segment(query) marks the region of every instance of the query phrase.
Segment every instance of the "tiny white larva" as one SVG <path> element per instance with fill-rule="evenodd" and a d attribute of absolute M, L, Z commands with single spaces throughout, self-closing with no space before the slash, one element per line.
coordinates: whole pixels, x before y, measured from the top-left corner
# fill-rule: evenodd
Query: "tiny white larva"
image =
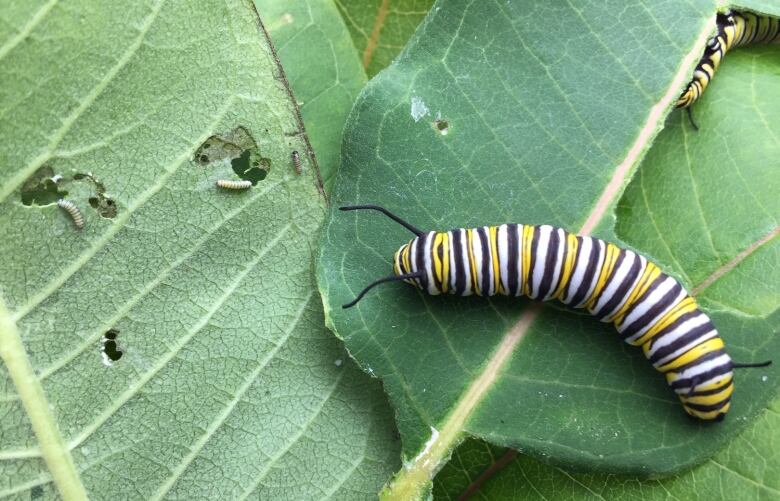
<path fill-rule="evenodd" d="M 299 175 L 301 174 L 303 169 L 302 166 L 301 159 L 299 154 L 297 151 L 293 151 L 292 154 L 292 159 L 295 171 Z"/>
<path fill-rule="evenodd" d="M 219 180 L 215 182 L 217 186 L 224 189 L 237 190 L 242 190 L 247 189 L 252 187 L 251 181 L 247 180 L 236 181 L 232 180 Z"/>
<path fill-rule="evenodd" d="M 59 199 L 57 202 L 57 205 L 68 213 L 71 217 L 77 229 L 82 229 L 84 226 L 84 220 L 83 216 L 81 212 L 75 204 L 71 201 L 63 199 Z"/>

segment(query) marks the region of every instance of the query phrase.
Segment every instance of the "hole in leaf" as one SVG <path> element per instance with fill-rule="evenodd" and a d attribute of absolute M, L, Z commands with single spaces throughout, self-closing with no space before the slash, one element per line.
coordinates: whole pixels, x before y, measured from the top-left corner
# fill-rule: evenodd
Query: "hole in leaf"
<path fill-rule="evenodd" d="M 117 348 L 117 341 L 109 340 L 104 343 L 104 352 L 107 357 L 112 361 L 117 361 L 123 356 L 123 352 Z"/>
<path fill-rule="evenodd" d="M 122 358 L 123 352 L 120 348 L 117 340 L 120 330 L 112 328 L 105 332 L 102 340 L 103 344 L 102 353 L 103 361 L 105 365 L 110 366 L 114 362 Z"/>
<path fill-rule="evenodd" d="M 262 157 L 257 153 L 250 150 L 245 150 L 239 157 L 231 160 L 231 166 L 234 172 L 241 178 L 245 180 L 249 180 L 254 185 L 258 182 L 266 178 L 271 167 L 271 160 L 267 158 Z"/>
<path fill-rule="evenodd" d="M 195 153 L 194 160 L 199 164 L 203 166 L 232 160 L 238 157 L 246 150 L 257 150 L 257 144 L 249 131 L 243 125 L 226 132 L 214 134 L 205 140 L 199 147 Z"/>
<path fill-rule="evenodd" d="M 55 203 L 58 199 L 65 198 L 68 192 L 59 188 L 59 183 L 62 176 L 55 176 L 53 169 L 49 166 L 44 166 L 39 169 L 25 181 L 21 189 L 21 202 L 26 206 L 36 205 L 43 206 Z"/>
<path fill-rule="evenodd" d="M 115 217 L 117 213 L 117 209 L 115 201 L 105 195 L 106 189 L 103 183 L 99 182 L 91 173 L 76 173 L 73 177 L 73 181 L 86 182 L 91 183 L 94 188 L 96 195 L 88 198 L 89 205 L 98 212 L 101 217 L 110 219 Z"/>
<path fill-rule="evenodd" d="M 449 131 L 449 124 L 447 120 L 437 119 L 436 119 L 433 124 L 434 128 L 442 135 L 447 135 Z"/>
<path fill-rule="evenodd" d="M 232 169 L 241 179 L 250 181 L 253 185 L 266 178 L 271 168 L 271 160 L 262 156 L 252 135 L 245 127 L 240 126 L 227 132 L 214 134 L 205 140 L 197 150 L 194 156 L 194 161 L 203 166 L 216 166 L 229 164 Z"/>

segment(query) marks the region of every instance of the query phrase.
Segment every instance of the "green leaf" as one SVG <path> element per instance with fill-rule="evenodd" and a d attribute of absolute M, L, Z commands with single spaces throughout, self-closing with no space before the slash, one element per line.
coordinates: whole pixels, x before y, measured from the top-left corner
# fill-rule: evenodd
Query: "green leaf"
<path fill-rule="evenodd" d="M 436 475 L 433 487 L 433 496 L 435 500 L 468 498 L 473 499 L 484 496 L 481 487 L 494 478 L 501 479 L 507 470 L 512 467 L 517 455 L 515 450 L 497 446 L 475 439 L 467 439 L 458 446 L 452 453 L 451 459 Z"/>
<path fill-rule="evenodd" d="M 314 164 L 304 155 L 304 175 L 296 175 L 290 160 L 291 150 L 307 151 L 296 110 L 251 3 L 235 0 L 192 3 L 183 1 L 126 2 L 114 9 L 97 8 L 92 2 L 16 2 L 3 10 L 0 36 L 0 223 L 0 297 L 0 496 L 117 499 L 266 497 L 271 498 L 364 498 L 374 494 L 396 466 L 398 452 L 388 409 L 379 386 L 350 362 L 341 344 L 326 331 L 314 282 L 312 254 L 325 212 Z M 216 190 L 215 179 L 239 179 L 238 173 L 259 180 L 249 191 Z M 75 203 L 83 213 L 86 225 L 80 231 L 54 201 L 61 196 Z"/>
<path fill-rule="evenodd" d="M 523 5 L 462 2 L 437 3 L 398 61 L 371 82 L 361 94 L 345 130 L 344 160 L 334 188 L 333 204 L 376 203 L 387 207 L 424 230 L 511 222 L 546 223 L 614 239 L 614 209 L 622 191 L 692 71 L 714 26 L 714 5 L 706 3 L 652 6 L 619 2 L 598 7 L 577 3 L 556 7 L 541 1 Z M 747 424 L 775 393 L 776 381 L 765 383 L 754 373 L 741 376 L 729 420 L 715 427 L 693 422 L 683 413 L 675 396 L 638 350 L 620 343 L 612 328 L 580 313 L 508 299 L 429 297 L 397 283 L 371 292 L 354 310 L 339 308 L 371 281 L 389 273 L 392 253 L 410 237 L 407 231 L 375 213 L 343 214 L 333 210 L 326 225 L 317 272 L 329 324 L 364 369 L 381 378 L 397 412 L 405 463 L 386 495 L 421 495 L 454 446 L 467 434 L 561 464 L 594 470 L 663 475 L 704 460 Z M 778 349 L 777 317 L 765 318 L 713 307 L 708 297 L 704 304 L 736 358 L 748 361 L 767 358 Z M 731 242 L 718 251 L 725 263 L 736 259 L 754 234 L 733 242 L 727 234 L 715 237 Z M 693 258 L 682 267 L 687 276 L 707 278 L 714 268 Z M 750 98 L 757 108 L 778 102 L 777 85 Z M 703 240 L 675 235 L 690 255 L 704 255 Z M 681 218 L 668 231 L 700 230 L 700 223 Z M 696 139 L 715 133 L 706 111 L 697 109 L 704 128 Z M 729 127 L 730 134 L 751 142 L 758 131 Z M 637 241 L 634 247 L 665 264 L 665 255 L 655 255 L 659 244 L 645 248 Z M 712 204 L 715 217 L 734 209 L 727 204 Z M 688 200 L 690 193 L 680 200 L 666 199 L 667 212 Z M 721 181 L 718 197 L 738 189 Z M 721 155 L 711 153 L 703 158 L 708 165 L 719 162 Z M 768 260 L 758 263 L 760 273 L 773 273 Z M 762 187 L 763 199 L 778 191 L 770 184 Z M 720 178 L 724 168 L 699 169 Z M 679 124 L 685 115 L 675 112 L 671 122 Z M 620 25 L 605 20 L 614 18 L 620 11 Z M 705 282 L 685 283 L 695 290 Z M 765 71 L 777 73 L 772 62 Z"/>
<path fill-rule="evenodd" d="M 681 114 L 672 117 L 648 154 L 620 204 L 616 228 L 617 235 L 624 241 L 651 254 L 685 282 L 709 311 L 722 311 L 737 316 L 766 317 L 779 308 L 780 300 L 780 242 L 778 238 L 780 217 L 779 179 L 776 171 L 767 168 L 780 154 L 780 130 L 772 118 L 780 109 L 777 99 L 780 55 L 775 47 L 765 46 L 737 50 L 729 54 L 702 100 L 695 105 L 695 117 L 702 130 L 696 134 Z M 751 357 L 757 354 L 752 351 L 742 356 Z"/>
<path fill-rule="evenodd" d="M 458 499 L 467 492 L 472 500 L 530 499 L 562 500 L 595 498 L 608 500 L 639 499 L 645 500 L 686 499 L 734 499 L 749 500 L 776 499 L 780 493 L 780 401 L 776 401 L 725 448 L 701 465 L 692 470 L 669 478 L 648 480 L 615 475 L 570 472 L 509 451 L 505 451 L 477 440 L 467 440 L 453 454 L 453 458 L 437 476 L 433 495 L 437 500 Z"/>
<path fill-rule="evenodd" d="M 401 51 L 434 2 L 429 0 L 333 0 L 347 25 L 366 72 L 370 78 L 389 65 Z"/>
<path fill-rule="evenodd" d="M 344 123 L 356 97 L 366 82 L 366 76 L 358 58 L 349 33 L 332 0 L 297 0 L 281 2 L 277 0 L 254 0 L 271 36 L 291 87 L 300 105 L 301 113 L 316 156 L 326 192 L 330 192 L 332 181 L 340 161 L 341 140 Z"/>
<path fill-rule="evenodd" d="M 775 128 L 760 117 L 780 112 L 775 96 L 780 56 L 775 47 L 755 47 L 730 53 L 695 112 L 702 130 L 693 133 L 684 116 L 673 115 L 654 143 L 620 203 L 616 228 L 620 237 L 636 247 L 648 251 L 691 285 L 718 276 L 709 286 L 699 290 L 698 299 L 711 311 L 721 311 L 744 316 L 772 316 L 777 327 L 777 308 L 780 303 L 778 269 L 778 238 L 766 239 L 777 231 L 778 201 L 770 195 L 779 187 L 774 173 L 764 167 L 780 154 Z M 436 477 L 434 492 L 436 499 L 456 499 L 468 490 L 475 499 L 495 499 L 523 497 L 555 499 L 601 496 L 608 499 L 640 498 L 721 499 L 756 499 L 777 496 L 780 485 L 780 455 L 775 444 L 780 438 L 780 401 L 776 400 L 765 413 L 754 420 L 746 432 L 706 463 L 689 472 L 661 481 L 645 481 L 637 478 L 574 473 L 544 464 L 525 456 L 505 462 L 515 454 L 477 440 L 467 440 L 456 449 L 452 459 Z M 739 402 L 754 398 L 745 388 L 744 382 L 763 383 L 776 378 L 774 369 L 738 373 Z M 757 334 L 747 331 L 743 347 L 733 342 L 734 354 L 746 360 L 758 359 L 761 346 L 753 340 Z M 738 256 L 739 263 L 732 268 L 729 256 Z M 734 179 L 724 191 L 723 179 Z M 751 99 L 753 95 L 760 97 L 760 107 Z M 730 211 L 717 207 L 726 203 Z M 680 220 L 697 223 L 680 225 Z"/>

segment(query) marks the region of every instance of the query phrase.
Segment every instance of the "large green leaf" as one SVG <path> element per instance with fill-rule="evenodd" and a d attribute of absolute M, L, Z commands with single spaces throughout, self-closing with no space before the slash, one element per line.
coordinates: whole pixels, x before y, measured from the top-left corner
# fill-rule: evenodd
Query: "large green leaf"
<path fill-rule="evenodd" d="M 326 205 L 318 190 L 316 168 L 304 153 L 304 175 L 296 175 L 290 160 L 291 150 L 306 152 L 305 135 L 267 39 L 250 2 L 231 0 L 224 2 L 126 2 L 114 8 L 98 8 L 91 2 L 14 2 L 0 13 L 0 229 L 0 293 L 0 496 L 83 498 L 208 498 L 248 496 L 269 498 L 364 497 L 375 494 L 396 464 L 398 451 L 381 389 L 350 362 L 341 344 L 326 332 L 313 278 L 312 254 Z M 247 192 L 217 191 L 215 179 L 236 178 L 236 171 L 261 180 Z M 81 207 L 87 224 L 81 232 L 52 201 L 63 195 Z"/>
<path fill-rule="evenodd" d="M 670 6 L 618 2 L 597 7 L 590 4 L 535 2 L 518 5 L 453 1 L 435 5 L 399 60 L 366 86 L 347 124 L 342 166 L 335 185 L 334 203 L 378 203 L 396 211 L 416 225 L 428 229 L 509 222 L 546 223 L 612 238 L 615 203 L 694 66 L 712 29 L 714 6 L 707 2 Z M 741 376 L 730 419 L 716 427 L 694 423 L 682 411 L 673 394 L 638 351 L 620 343 L 613 330 L 584 315 L 508 299 L 430 298 L 397 283 L 375 291 L 353 310 L 339 308 L 367 283 L 389 272 L 392 252 L 410 237 L 405 230 L 373 213 L 343 214 L 333 210 L 324 235 L 318 271 L 328 322 L 365 370 L 381 378 L 397 412 L 406 463 L 387 494 L 419 494 L 465 433 L 573 467 L 659 475 L 702 461 L 751 420 L 773 394 L 776 382 Z M 777 320 L 714 307 L 708 296 L 719 287 L 712 285 L 704 290 L 705 304 L 736 358 L 748 360 L 765 358 L 778 348 Z M 685 284 L 695 290 L 721 268 L 693 259 L 671 273 L 702 278 Z M 729 243 L 718 250 L 722 264 L 738 259 L 757 233 L 752 231 L 743 238 L 718 236 Z M 735 139 L 771 147 L 772 129 L 747 127 L 729 131 Z M 692 255 L 704 255 L 703 240 L 678 234 L 679 245 Z M 750 99 L 756 109 L 778 101 L 777 85 Z M 720 200 L 735 200 L 743 191 L 733 183 L 720 183 Z M 633 246 L 664 264 L 667 257 L 657 251 L 662 242 L 644 248 L 639 240 Z M 701 110 L 702 142 L 715 133 L 705 110 Z M 699 232 L 702 226 L 681 214 L 676 227 Z M 726 217 L 732 206 L 712 203 L 713 217 Z M 731 230 L 744 224 L 735 220 L 709 231 Z M 700 171 L 722 177 L 725 168 L 717 165 Z M 771 262 L 761 260 L 758 273 L 772 273 Z M 710 164 L 720 162 L 720 153 L 700 157 Z M 764 182 L 762 199 L 777 191 Z M 767 61 L 767 73 L 776 73 L 776 62 Z M 763 313 L 778 307 L 771 296 Z M 671 198 L 665 202 L 670 213 L 676 208 Z M 748 269 L 752 264 L 740 261 L 737 270 Z M 684 117 L 678 113 L 671 119 L 678 124 Z M 755 143 L 758 132 L 768 139 Z"/>
<path fill-rule="evenodd" d="M 371 77 L 390 64 L 403 48 L 414 31 L 433 3 L 433 0 L 332 0 L 338 8 L 346 23 L 367 74 Z"/>
<path fill-rule="evenodd" d="M 354 100 L 366 82 L 366 76 L 360 63 L 349 33 L 332 0 L 254 0 L 272 38 L 290 84 L 300 105 L 301 113 L 317 159 L 327 193 L 329 192 L 340 160 L 340 148 L 343 127 Z"/>
<path fill-rule="evenodd" d="M 780 402 L 776 401 L 741 434 L 706 462 L 691 471 L 669 478 L 648 480 L 615 475 L 569 472 L 517 453 L 473 439 L 464 442 L 454 453 L 452 459 L 437 476 L 434 489 L 434 498 L 438 500 L 457 499 L 486 500 L 517 499 L 572 500 L 591 499 L 624 500 L 657 500 L 674 499 L 697 500 L 728 499 L 754 500 L 777 499 L 780 493 Z"/>
<path fill-rule="evenodd" d="M 780 302 L 778 259 L 777 218 L 780 208 L 772 192 L 780 188 L 776 172 L 766 168 L 780 152 L 775 129 L 760 118 L 780 111 L 775 99 L 780 54 L 776 48 L 755 47 L 731 53 L 696 111 L 703 130 L 694 134 L 682 117 L 672 116 L 667 128 L 659 135 L 619 204 L 617 227 L 619 235 L 640 249 L 648 249 L 671 270 L 685 277 L 686 283 L 703 283 L 716 276 L 709 286 L 699 292 L 699 299 L 711 311 L 720 310 L 746 316 L 764 316 L 775 313 Z M 475 440 L 466 441 L 454 452 L 452 461 L 436 476 L 435 498 L 456 498 L 468 492 L 478 499 L 533 497 L 556 499 L 602 496 L 609 499 L 676 497 L 682 499 L 754 499 L 777 496 L 780 486 L 780 456 L 775 442 L 780 441 L 779 401 L 773 403 L 768 413 L 754 420 L 747 432 L 703 466 L 664 481 L 643 481 L 626 477 L 568 473 L 553 466 L 545 466 L 527 457 L 511 458 L 518 454 Z M 743 391 L 743 381 L 768 382 L 777 372 L 770 368 L 739 374 L 738 402 L 755 397 Z M 751 349 L 737 353 L 743 360 L 759 357 L 760 341 L 750 346 L 755 333 L 746 332 L 745 345 Z M 749 98 L 754 93 L 768 99 L 760 108 Z M 735 128 L 749 128 L 750 141 L 743 134 L 733 135 Z M 732 188 L 722 191 L 723 179 L 733 180 Z M 731 211 L 716 208 L 726 200 Z M 730 262 L 735 255 L 740 262 L 731 268 Z M 685 226 L 680 220 L 697 222 Z M 772 324 L 777 328 L 777 313 Z M 687 243 L 699 241 L 692 247 Z"/>

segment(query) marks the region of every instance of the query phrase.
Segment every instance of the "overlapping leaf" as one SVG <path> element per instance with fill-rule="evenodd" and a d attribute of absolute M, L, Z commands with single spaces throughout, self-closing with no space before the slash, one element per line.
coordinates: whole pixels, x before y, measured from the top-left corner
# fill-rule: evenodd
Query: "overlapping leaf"
<path fill-rule="evenodd" d="M 398 61 L 367 86 L 347 124 L 343 162 L 334 193 L 334 205 L 357 202 L 383 204 L 425 229 L 507 222 L 545 223 L 612 236 L 613 209 L 620 193 L 687 78 L 712 27 L 714 6 L 706 2 L 695 5 L 593 5 L 533 3 L 520 7 L 510 4 L 443 2 L 433 9 Z M 753 378 L 740 382 L 740 397 L 729 422 L 715 429 L 690 422 L 660 378 L 636 351 L 620 344 L 612 330 L 587 317 L 548 306 L 538 308 L 521 301 L 430 298 L 402 285 L 386 286 L 365 299 L 354 311 L 339 308 L 368 282 L 389 272 L 391 252 L 409 238 L 407 232 L 375 214 L 347 215 L 333 212 L 325 233 L 318 272 L 329 322 L 365 370 L 382 378 L 397 412 L 408 463 L 389 493 L 418 491 L 465 431 L 494 443 L 516 447 L 567 465 L 644 474 L 665 473 L 702 460 L 719 447 L 766 403 L 776 385 Z M 776 348 L 775 320 L 764 315 L 750 317 L 704 302 L 737 357 L 747 359 L 766 357 Z M 693 261 L 669 272 L 704 277 L 688 287 L 697 288 L 719 267 Z M 726 263 L 736 258 L 755 232 L 742 239 L 729 238 L 718 257 Z M 665 264 L 665 256 L 638 241 L 632 245 Z M 691 254 L 702 253 L 701 239 L 681 239 Z M 730 183 L 721 183 L 721 195 L 736 188 Z M 730 210 L 724 203 L 716 211 Z"/>
<path fill-rule="evenodd" d="M 437 476 L 433 497 L 438 500 L 459 499 L 483 500 L 522 499 L 566 500 L 589 499 L 623 500 L 627 499 L 646 500 L 689 499 L 694 500 L 719 499 L 738 499 L 751 500 L 774 499 L 780 494 L 777 472 L 780 468 L 779 442 L 780 416 L 779 402 L 775 402 L 724 449 L 693 470 L 668 478 L 651 480 L 615 475 L 569 472 L 506 449 L 472 439 L 463 443 L 453 455 L 452 459 Z"/>
<path fill-rule="evenodd" d="M 332 0 L 297 0 L 293 1 L 255 0 L 259 12 L 271 36 L 291 86 L 300 105 L 301 113 L 315 152 L 326 190 L 329 193 L 340 159 L 341 135 L 346 118 L 358 93 L 366 83 L 366 77 L 348 31 Z"/>
<path fill-rule="evenodd" d="M 433 0 L 333 0 L 345 21 L 360 56 L 363 65 L 369 77 L 373 77 L 382 69 L 389 65 L 402 49 L 433 3 Z"/>
<path fill-rule="evenodd" d="M 2 316 L 0 324 L 0 496 L 54 497 L 56 488 L 64 498 L 99 498 L 230 497 L 305 498 L 325 496 L 366 498 L 376 492 L 398 459 L 381 390 L 349 362 L 342 346 L 325 331 L 310 261 L 325 208 L 293 105 L 250 2 L 130 2 L 108 10 L 87 2 L 15 2 L 1 12 L 0 53 L 0 229 Z M 245 192 L 217 191 L 214 182 L 258 167 L 266 177 Z M 58 196 L 74 201 L 84 213 L 86 227 L 80 232 L 53 202 Z M 291 150 L 304 151 L 305 174 L 297 176 L 290 161 Z M 111 335 L 118 344 L 112 356 L 105 348 Z"/>

